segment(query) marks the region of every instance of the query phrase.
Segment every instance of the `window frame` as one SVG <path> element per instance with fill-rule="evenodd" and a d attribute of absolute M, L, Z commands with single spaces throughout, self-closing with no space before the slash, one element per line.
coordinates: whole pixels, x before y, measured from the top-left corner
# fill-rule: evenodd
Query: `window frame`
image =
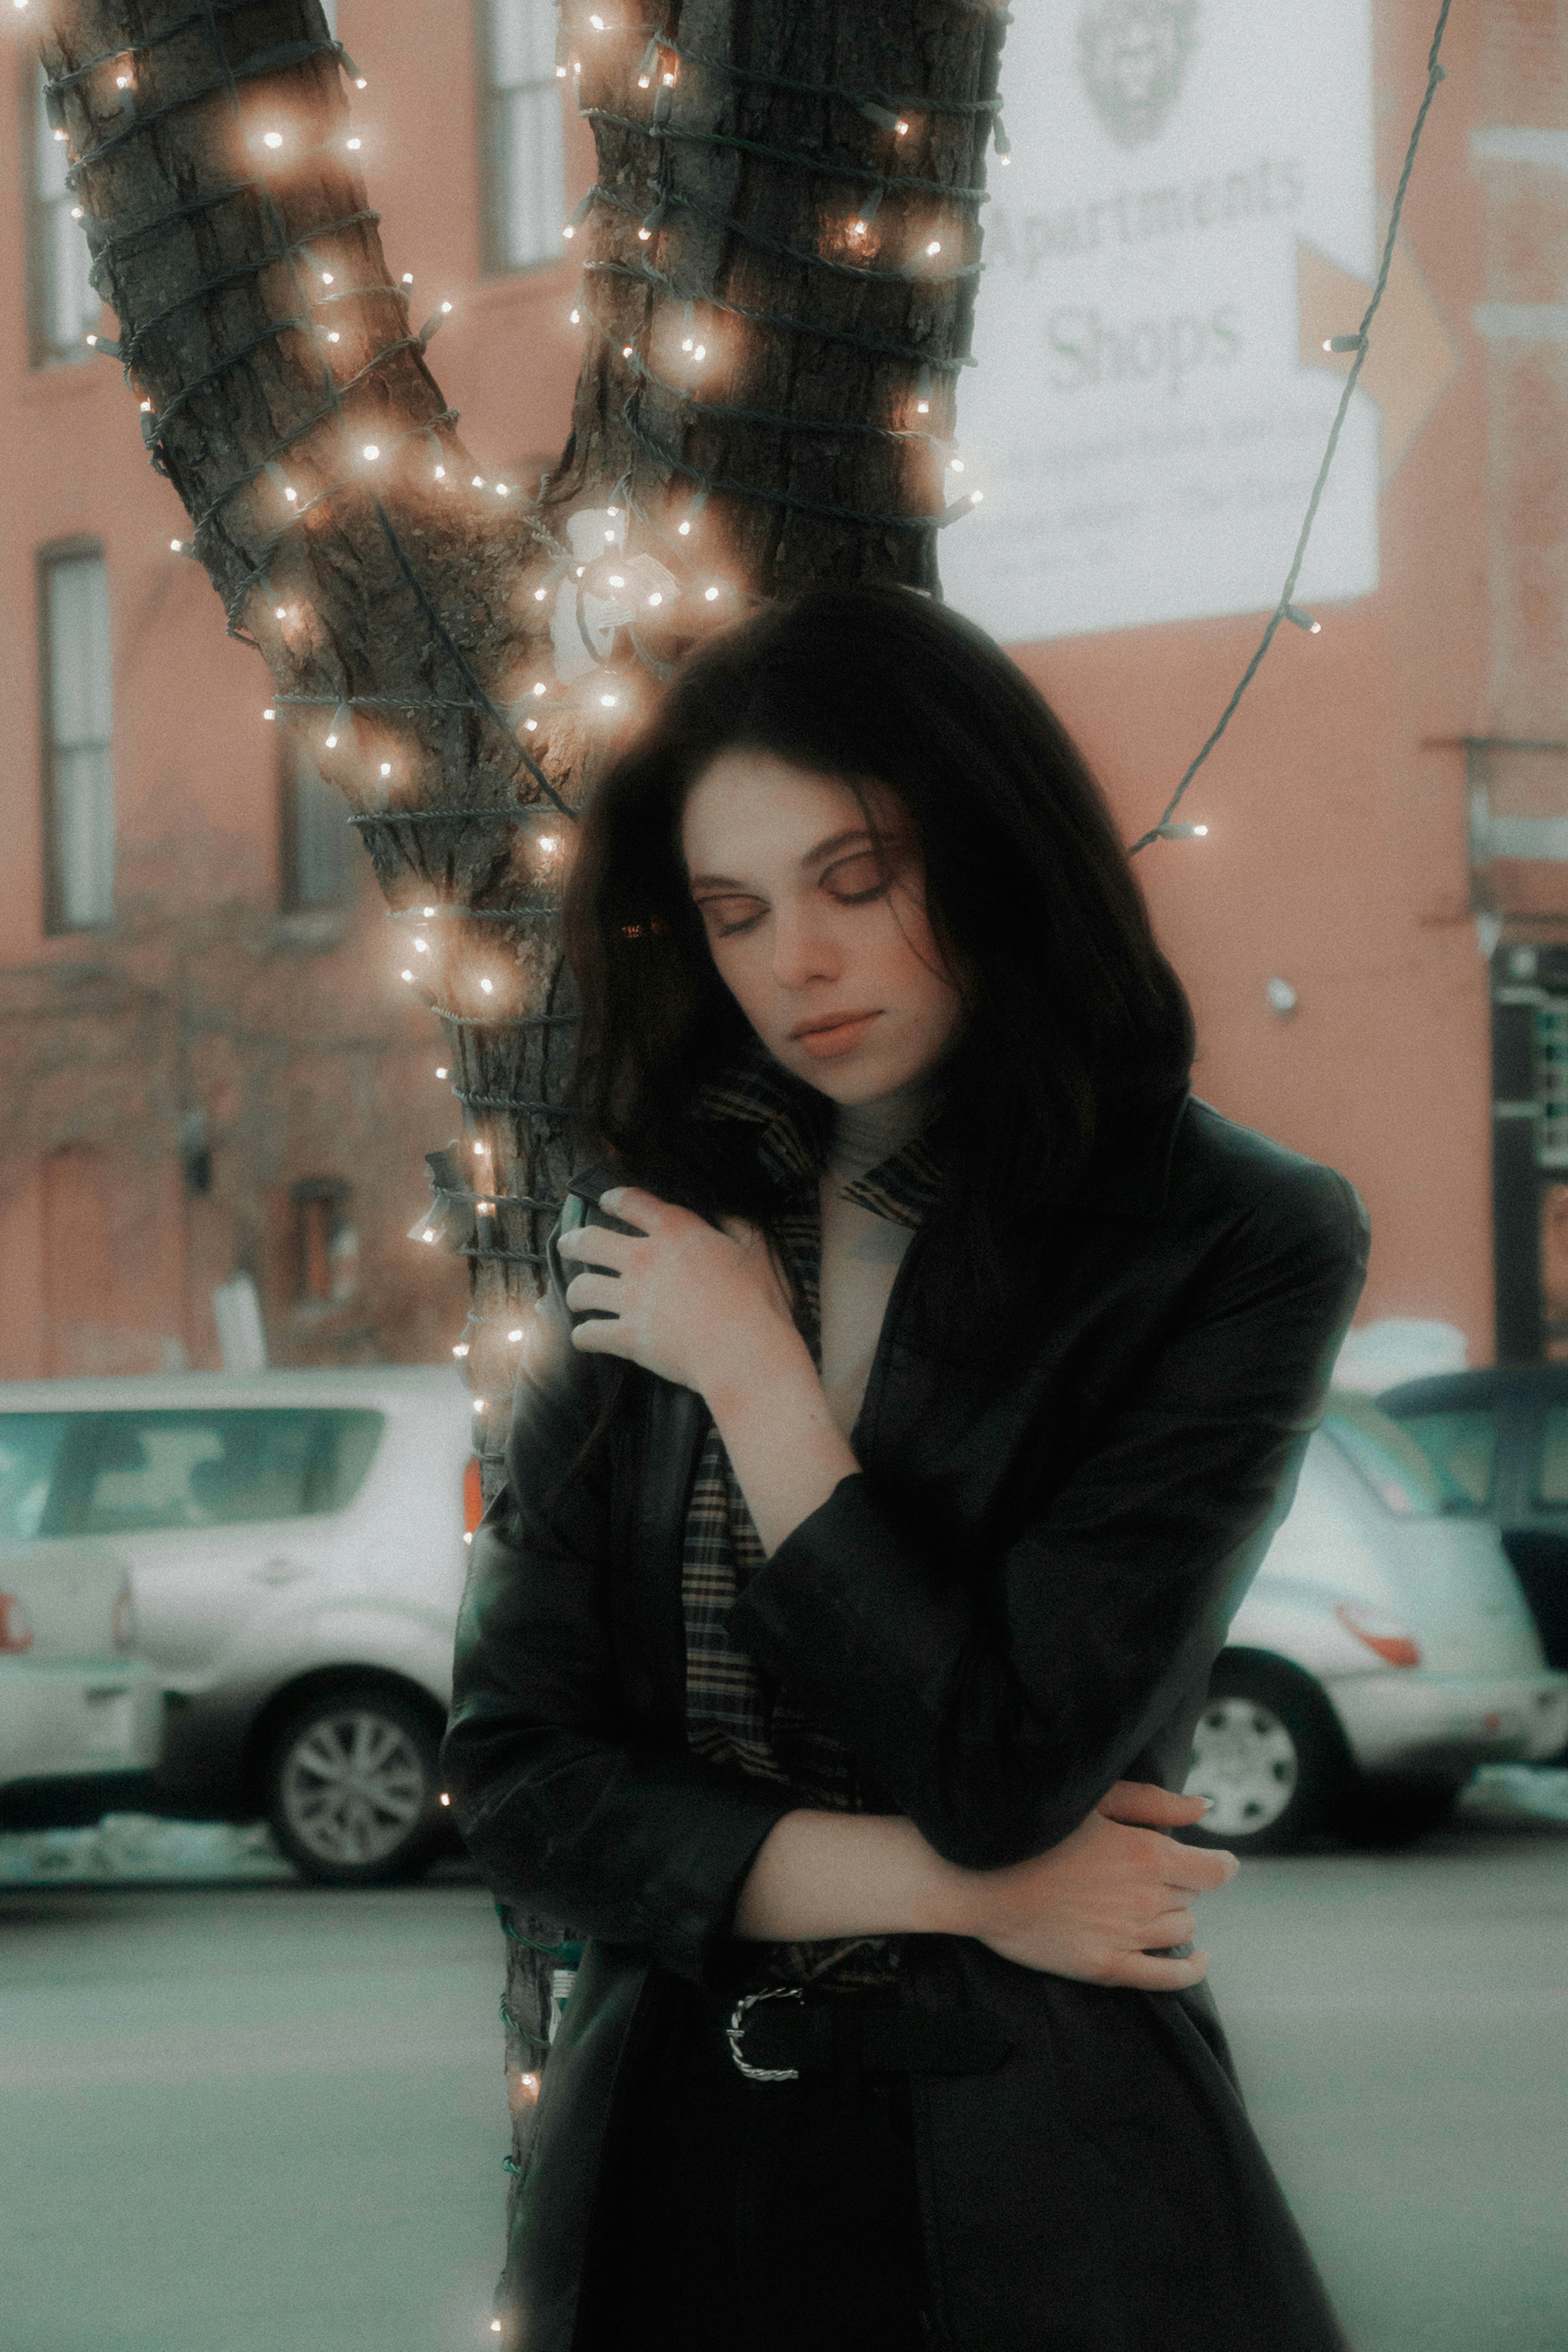
<path fill-rule="evenodd" d="M 343 795 L 308 758 L 290 731 L 278 733 L 277 777 L 278 877 L 278 906 L 283 914 L 327 916 L 347 913 L 354 906 L 361 877 L 354 859 L 355 844 L 350 838 L 348 806 Z M 303 871 L 301 849 L 305 830 L 300 822 L 301 767 L 307 763 L 325 792 L 336 802 L 342 830 L 343 853 L 340 894 L 330 898 L 307 896 L 301 887 Z"/>
<path fill-rule="evenodd" d="M 476 0 L 474 20 L 478 114 L 479 218 L 480 269 L 485 278 L 529 278 L 556 266 L 560 258 L 559 241 L 552 241 L 530 260 L 514 260 L 507 250 L 502 223 L 507 209 L 501 202 L 507 186 L 505 166 L 508 149 L 504 127 L 508 100 L 525 90 L 552 94 L 558 112 L 560 107 L 560 83 L 552 62 L 549 80 L 499 86 L 493 78 L 495 12 L 506 0 Z M 558 212 L 563 208 L 566 182 L 565 124 L 561 121 L 560 169 Z"/>
<path fill-rule="evenodd" d="M 118 839 L 114 767 L 114 658 L 112 599 L 108 596 L 108 566 L 102 542 L 95 539 L 82 537 L 50 542 L 37 551 L 35 560 L 35 603 L 37 635 L 37 684 L 39 734 L 39 798 L 43 819 L 43 924 L 47 937 L 104 935 L 115 928 L 118 913 L 115 882 Z M 109 614 L 110 731 L 102 747 L 109 761 L 111 842 L 109 908 L 99 919 L 83 921 L 67 918 L 61 856 L 54 709 L 54 635 L 50 614 L 50 573 L 66 563 L 91 560 L 103 566 Z"/>
<path fill-rule="evenodd" d="M 55 343 L 48 324 L 53 288 L 52 215 L 69 196 L 47 200 L 39 186 L 38 162 L 39 116 L 43 107 L 42 68 L 38 66 L 38 80 L 26 68 L 27 52 L 24 51 L 24 68 L 18 78 L 21 121 L 19 144 L 25 162 L 25 255 L 28 370 L 38 373 L 57 367 L 72 367 L 90 362 L 96 356 L 84 339 L 97 320 L 90 316 L 84 320 L 81 337 L 70 347 Z"/>

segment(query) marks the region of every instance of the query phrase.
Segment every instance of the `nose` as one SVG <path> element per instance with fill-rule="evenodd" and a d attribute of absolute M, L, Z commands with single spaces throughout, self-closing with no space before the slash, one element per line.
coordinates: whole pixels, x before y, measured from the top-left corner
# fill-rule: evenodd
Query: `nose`
<path fill-rule="evenodd" d="M 779 988 L 795 992 L 819 981 L 835 981 L 841 976 L 842 958 L 831 937 L 831 929 L 808 898 L 804 903 L 789 901 L 775 905 L 773 929 L 773 977 Z"/>

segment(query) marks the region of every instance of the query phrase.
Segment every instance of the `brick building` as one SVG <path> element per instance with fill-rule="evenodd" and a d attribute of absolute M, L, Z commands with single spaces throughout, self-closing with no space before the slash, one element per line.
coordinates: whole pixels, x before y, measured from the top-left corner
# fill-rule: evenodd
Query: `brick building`
<path fill-rule="evenodd" d="M 0 198 L 0 365 L 12 374 L 0 557 L 12 626 L 0 644 L 7 856 L 0 869 L 0 1373 L 216 1363 L 214 1288 L 244 1273 L 256 1283 L 274 1362 L 434 1359 L 463 1318 L 462 1269 L 404 1239 L 423 1198 L 423 1153 L 455 1131 L 435 1025 L 404 1001 L 379 895 L 319 779 L 282 766 L 259 663 L 230 641 L 201 571 L 169 550 L 182 516 L 144 460 L 121 373 L 81 343 L 97 317 L 29 53 L 16 46 Z M 1375 587 L 1316 610 L 1321 635 L 1283 631 L 1186 809 L 1210 832 L 1140 861 L 1155 914 L 1198 1010 L 1201 1090 L 1223 1108 L 1345 1169 L 1369 1200 L 1376 1242 L 1364 1316 L 1439 1316 L 1465 1330 L 1473 1359 L 1568 1349 L 1568 0 L 1484 0 L 1455 14 L 1365 384 L 1380 413 Z M 480 461 L 526 482 L 560 446 L 579 353 L 559 225 L 592 174 L 586 134 L 562 117 L 546 0 L 340 0 L 341 33 L 370 80 L 355 115 L 392 268 L 455 307 L 433 359 Z M 1249 608 L 1135 627 L 1098 627 L 1015 648 L 1095 760 L 1130 835 L 1145 827 L 1221 711 L 1256 643 L 1262 614 Z M 1434 8 L 1373 0 L 1370 131 L 1377 194 L 1390 198 L 1422 88 Z M 1322 335 L 1356 321 L 1357 278 L 1302 250 L 1300 365 L 1323 369 Z"/>

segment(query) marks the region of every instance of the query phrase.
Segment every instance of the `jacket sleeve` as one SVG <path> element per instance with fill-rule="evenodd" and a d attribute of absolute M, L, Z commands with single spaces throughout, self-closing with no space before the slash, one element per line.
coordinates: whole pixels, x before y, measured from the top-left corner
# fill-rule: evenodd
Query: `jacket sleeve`
<path fill-rule="evenodd" d="M 759 1843 L 800 1799 L 789 1789 L 709 1765 L 675 1742 L 638 1738 L 613 1657 L 607 1590 L 612 1570 L 610 1446 L 601 1439 L 574 1465 L 603 1408 L 624 1409 L 632 1401 L 612 1389 L 613 1367 L 571 1350 L 558 1258 L 551 1248 L 552 1290 L 537 1312 L 517 1389 L 507 1453 L 508 1478 L 477 1530 L 456 1636 L 453 1705 L 441 1762 L 458 1829 L 497 1897 L 580 1934 L 643 1945 L 668 1969 L 695 1982 L 714 1981 L 739 1891 Z"/>
<path fill-rule="evenodd" d="M 974 1868 L 999 1867 L 1046 1851 L 1078 1825 L 1207 1675 L 1236 1607 L 1289 1501 L 1337 1346 L 1364 1277 L 1367 1224 L 1353 1189 L 1331 1171 L 1308 1168 L 1243 1219 L 1189 1289 L 1186 1311 L 1066 1478 L 1015 1512 L 1010 1535 L 974 1580 L 960 1582 L 882 1502 L 868 1475 L 848 1475 L 749 1581 L 729 1621 L 736 1636 L 824 1726 L 836 1731 L 883 1791 L 946 1859 Z"/>

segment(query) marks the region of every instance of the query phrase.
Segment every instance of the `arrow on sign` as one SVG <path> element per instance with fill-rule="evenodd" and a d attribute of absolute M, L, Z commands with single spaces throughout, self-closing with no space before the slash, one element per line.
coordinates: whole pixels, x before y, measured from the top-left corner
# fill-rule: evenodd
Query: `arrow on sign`
<path fill-rule="evenodd" d="M 1386 487 L 1462 361 L 1425 278 L 1401 238 L 1396 239 L 1383 298 L 1371 324 L 1369 344 L 1357 383 L 1381 410 L 1380 484 Z M 1328 338 L 1358 332 L 1373 286 L 1348 272 L 1303 240 L 1296 240 L 1300 363 L 1347 374 L 1354 362 L 1354 352 L 1331 353 L 1322 348 Z"/>

